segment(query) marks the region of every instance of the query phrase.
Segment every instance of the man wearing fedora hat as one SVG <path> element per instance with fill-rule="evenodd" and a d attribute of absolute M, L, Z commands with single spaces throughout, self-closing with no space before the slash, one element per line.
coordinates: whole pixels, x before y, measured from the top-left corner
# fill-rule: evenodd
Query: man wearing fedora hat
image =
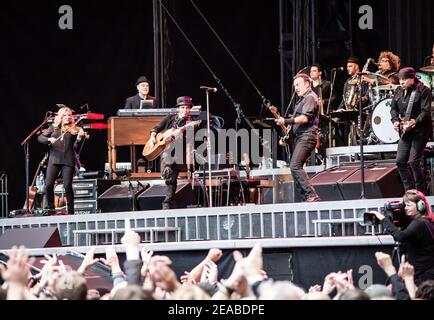
<path fill-rule="evenodd" d="M 423 84 L 416 76 L 415 70 L 409 66 L 399 71 L 400 87 L 397 88 L 391 103 L 391 120 L 395 129 L 401 133 L 401 137 L 398 143 L 397 156 L 396 162 L 400 176 L 406 191 L 412 189 L 416 189 L 425 194 L 426 192 L 423 156 L 426 145 L 432 134 L 431 107 L 431 94 L 430 89 Z M 409 167 L 412 170 L 410 175 Z"/>
<path fill-rule="evenodd" d="M 125 105 L 124 109 L 132 109 L 151 108 L 151 105 L 143 103 L 145 101 L 152 101 L 152 108 L 157 108 L 157 103 L 156 98 L 150 95 L 149 94 L 151 82 L 144 76 L 140 76 L 136 82 L 136 86 L 138 93 L 135 95 L 126 99 Z"/>
<path fill-rule="evenodd" d="M 166 187 L 166 193 L 162 205 L 163 210 L 174 208 L 174 197 L 177 187 L 177 179 L 180 171 L 183 170 L 183 171 L 187 170 L 186 159 L 186 151 L 183 155 L 183 159 L 178 159 L 174 156 L 172 148 L 161 154 L 161 178 L 165 181 Z M 156 138 L 158 133 L 171 129 L 178 129 L 187 124 L 187 122 L 191 121 L 190 114 L 190 110 L 193 105 L 191 97 L 187 96 L 182 96 L 177 98 L 176 102 L 176 106 L 178 110 L 178 113 L 173 115 L 169 115 L 162 119 L 158 125 L 151 129 L 151 135 L 150 139 L 151 143 L 151 147 L 157 143 Z M 185 139 L 185 134 L 183 129 L 180 136 L 176 139 L 182 139 L 182 143 L 186 146 Z M 187 146 L 182 150 L 187 150 Z"/>

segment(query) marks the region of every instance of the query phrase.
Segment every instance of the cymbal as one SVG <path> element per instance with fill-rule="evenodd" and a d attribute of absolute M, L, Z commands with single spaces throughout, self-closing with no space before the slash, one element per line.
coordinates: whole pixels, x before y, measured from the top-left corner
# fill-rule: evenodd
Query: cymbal
<path fill-rule="evenodd" d="M 362 74 L 362 75 L 368 78 L 373 80 L 382 79 L 384 81 L 390 82 L 390 80 L 386 77 L 377 73 L 367 72 L 365 73 Z"/>
<path fill-rule="evenodd" d="M 420 68 L 420 71 L 428 73 L 434 73 L 434 66 L 428 66 Z"/>

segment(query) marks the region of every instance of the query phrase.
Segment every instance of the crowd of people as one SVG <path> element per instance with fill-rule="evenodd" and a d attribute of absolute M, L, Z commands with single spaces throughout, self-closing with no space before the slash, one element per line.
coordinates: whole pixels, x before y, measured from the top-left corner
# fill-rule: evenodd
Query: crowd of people
<path fill-rule="evenodd" d="M 355 286 L 352 275 L 352 270 L 332 272 L 326 275 L 322 284 L 314 284 L 309 288 L 303 288 L 289 281 L 275 281 L 269 278 L 263 268 L 262 247 L 256 244 L 245 258 L 239 251 L 233 251 L 234 267 L 229 277 L 221 280 L 218 271 L 218 263 L 223 251 L 215 248 L 211 249 L 201 263 L 178 279 L 171 266 L 173 262 L 166 256 L 153 255 L 152 251 L 144 247 L 140 251 L 140 235 L 128 229 L 122 239 L 126 254 L 126 259 L 122 268 L 114 246 L 107 247 L 105 258 L 94 258 L 95 248 L 90 249 L 78 270 L 72 270 L 55 255 L 45 255 L 44 266 L 39 274 L 31 276 L 31 266 L 35 258 L 29 257 L 25 247 L 12 248 L 7 266 L 0 265 L 1 276 L 4 282 L 0 290 L 0 299 L 5 300 L 210 300 L 335 300 L 409 300 L 413 299 L 434 300 L 434 280 L 428 280 L 415 285 L 415 268 L 403 257 L 398 271 L 393 265 L 391 256 L 382 252 L 376 252 L 375 256 L 378 264 L 387 276 L 387 284 L 372 284 L 363 290 Z M 86 272 L 97 262 L 103 262 L 111 269 L 113 284 L 111 289 L 89 289 L 85 278 Z"/>

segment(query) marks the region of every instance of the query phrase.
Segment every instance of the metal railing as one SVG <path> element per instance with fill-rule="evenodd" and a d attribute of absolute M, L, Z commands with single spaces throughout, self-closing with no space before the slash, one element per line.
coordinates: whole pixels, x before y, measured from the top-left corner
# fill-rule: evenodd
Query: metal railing
<path fill-rule="evenodd" d="M 125 218 L 130 219 L 131 228 L 138 228 L 169 227 L 180 228 L 180 239 L 173 233 L 169 233 L 167 240 L 165 235 L 160 233 L 155 236 L 155 242 L 165 242 L 203 240 L 211 241 L 218 240 L 257 239 L 262 238 L 277 239 L 315 236 L 315 224 L 317 224 L 317 234 L 323 237 L 344 236 L 359 236 L 372 235 L 372 228 L 362 226 L 358 223 L 345 223 L 337 224 L 319 223 L 314 220 L 347 219 L 359 219 L 365 211 L 378 210 L 382 207 L 387 199 L 368 199 L 363 200 L 305 203 L 288 203 L 264 205 L 254 205 L 192 209 L 162 210 L 93 214 L 79 215 L 0 219 L 0 234 L 9 229 L 24 228 L 58 227 L 63 246 L 85 245 L 84 237 L 74 244 L 74 230 L 100 230 L 125 229 Z M 106 232 L 101 232 L 101 242 L 110 243 L 111 234 Z M 381 228 L 377 226 L 374 233 L 381 233 Z M 428 201 L 434 200 L 434 197 L 428 197 Z"/>

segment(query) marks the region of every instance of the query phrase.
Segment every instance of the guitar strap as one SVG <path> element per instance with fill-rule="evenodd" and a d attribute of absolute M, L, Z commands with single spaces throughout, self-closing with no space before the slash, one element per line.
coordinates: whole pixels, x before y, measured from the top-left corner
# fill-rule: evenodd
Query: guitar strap
<path fill-rule="evenodd" d="M 409 103 L 408 103 L 404 119 L 404 121 L 409 121 L 410 119 L 413 106 L 417 89 L 418 88 L 414 88 L 410 96 Z"/>

